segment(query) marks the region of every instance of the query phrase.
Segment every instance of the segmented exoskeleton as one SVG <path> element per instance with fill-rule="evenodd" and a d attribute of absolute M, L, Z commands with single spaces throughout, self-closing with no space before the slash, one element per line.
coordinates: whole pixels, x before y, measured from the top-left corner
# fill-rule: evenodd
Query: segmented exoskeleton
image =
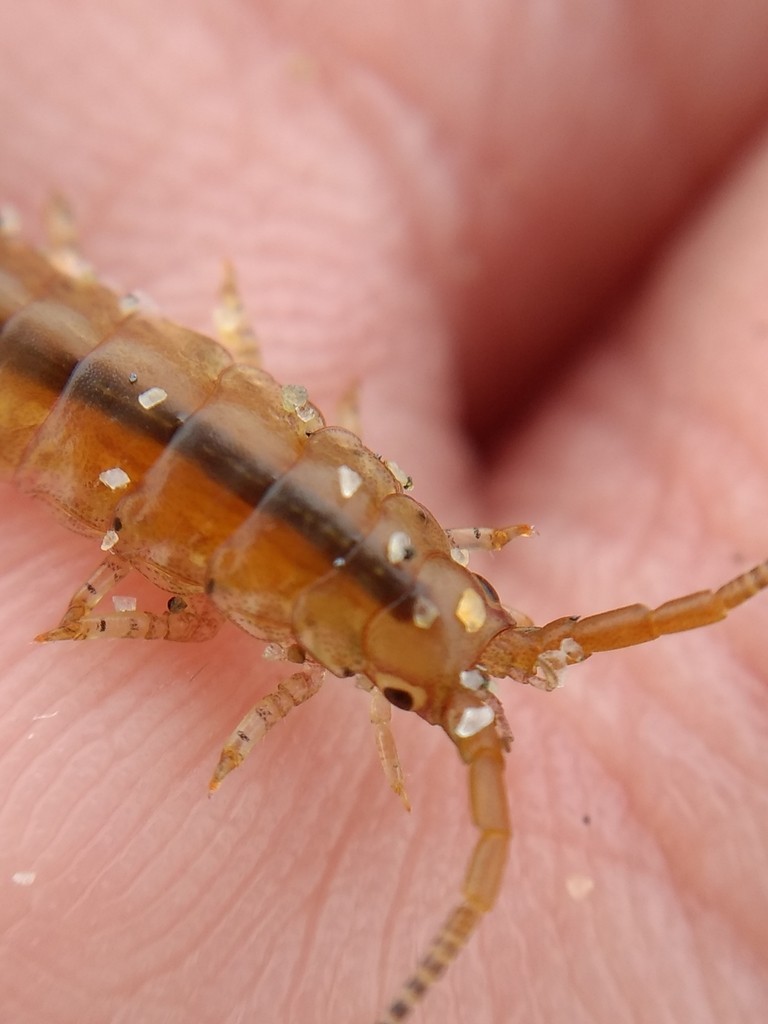
<path fill-rule="evenodd" d="M 49 258 L 24 245 L 8 229 L 0 233 L 0 474 L 49 503 L 71 529 L 100 538 L 104 556 L 98 568 L 73 597 L 60 624 L 38 640 L 131 637 L 197 640 L 211 636 L 226 618 L 267 643 L 286 660 L 303 666 L 246 715 L 225 746 L 210 786 L 214 788 L 275 722 L 318 690 L 324 672 L 358 677 L 372 694 L 372 713 L 383 767 L 394 790 L 407 799 L 388 721 L 389 702 L 443 728 L 468 766 L 471 812 L 479 834 L 466 875 L 462 898 L 379 1024 L 400 1022 L 456 955 L 496 898 L 507 858 L 510 830 L 503 767 L 510 736 L 500 704 L 488 687 L 489 678 L 507 676 L 553 690 L 562 669 L 598 651 L 628 646 L 723 619 L 729 610 L 768 585 L 768 562 L 719 588 L 677 599 L 651 611 L 639 604 L 578 620 L 570 616 L 539 627 L 503 607 L 492 588 L 462 564 L 461 547 L 498 548 L 529 527 L 445 531 L 427 510 L 405 493 L 402 477 L 345 428 L 328 426 L 300 387 L 282 387 L 258 367 L 235 362 L 224 346 L 146 313 L 130 298 L 122 299 L 93 279 L 77 256 L 61 216 L 54 254 Z M 97 604 L 132 567 L 173 595 L 164 614 L 130 611 L 101 614 Z M 253 345 L 229 278 L 220 305 L 222 332 L 252 362 Z"/>

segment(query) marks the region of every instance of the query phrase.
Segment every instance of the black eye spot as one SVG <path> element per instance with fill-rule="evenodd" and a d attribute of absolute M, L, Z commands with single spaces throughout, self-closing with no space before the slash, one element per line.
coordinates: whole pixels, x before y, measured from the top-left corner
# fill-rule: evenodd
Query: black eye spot
<path fill-rule="evenodd" d="M 411 694 L 406 691 L 395 688 L 386 687 L 382 692 L 386 699 L 395 706 L 406 711 L 411 710 L 413 706 L 413 698 Z"/>
<path fill-rule="evenodd" d="M 475 579 L 489 600 L 496 604 L 500 603 L 499 595 L 490 583 L 482 576 L 478 574 L 474 574 Z"/>

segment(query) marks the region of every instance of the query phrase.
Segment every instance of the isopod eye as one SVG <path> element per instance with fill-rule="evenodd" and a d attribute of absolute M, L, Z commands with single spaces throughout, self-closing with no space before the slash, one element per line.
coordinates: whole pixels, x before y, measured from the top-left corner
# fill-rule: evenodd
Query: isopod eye
<path fill-rule="evenodd" d="M 500 599 L 498 594 L 492 585 L 482 576 L 478 574 L 473 574 L 474 578 L 481 588 L 488 600 L 495 604 L 500 604 Z"/>
<path fill-rule="evenodd" d="M 387 700 L 395 706 L 406 711 L 411 710 L 413 706 L 413 699 L 411 694 L 404 690 L 387 687 L 382 691 Z"/>
<path fill-rule="evenodd" d="M 413 686 L 394 676 L 378 676 L 377 681 L 385 698 L 396 707 L 408 711 L 419 711 L 424 705 L 426 701 L 426 693 L 421 687 Z M 395 685 L 384 685 L 386 681 L 390 681 Z"/>

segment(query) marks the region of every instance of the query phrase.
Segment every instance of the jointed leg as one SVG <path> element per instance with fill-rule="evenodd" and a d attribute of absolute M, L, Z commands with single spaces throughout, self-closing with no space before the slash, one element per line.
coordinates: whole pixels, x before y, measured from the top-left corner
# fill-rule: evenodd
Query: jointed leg
<path fill-rule="evenodd" d="M 516 524 L 499 528 L 483 527 L 468 527 L 447 529 L 446 534 L 454 547 L 466 550 L 498 551 L 516 537 L 530 537 L 536 533 L 535 527 L 529 524 Z"/>
<path fill-rule="evenodd" d="M 401 800 L 406 810 L 410 811 L 411 807 L 406 790 L 402 768 L 391 728 L 391 705 L 377 688 L 371 684 L 370 720 L 375 730 L 376 744 L 380 762 L 389 786 Z"/>
<path fill-rule="evenodd" d="M 335 424 L 361 437 L 361 428 L 359 404 L 359 385 L 355 382 L 350 385 L 342 395 L 337 404 L 334 415 Z"/>
<path fill-rule="evenodd" d="M 307 700 L 320 690 L 324 677 L 324 669 L 315 666 L 296 673 L 281 682 L 274 691 L 261 700 L 245 715 L 224 745 L 219 761 L 209 784 L 209 792 L 215 792 L 225 777 L 242 763 L 254 747 L 274 725 L 286 717 L 291 710 Z"/>
<path fill-rule="evenodd" d="M 529 524 L 515 524 L 502 528 L 483 527 L 475 527 L 452 528 L 446 530 L 447 536 L 455 547 L 472 550 L 498 551 L 513 539 L 517 537 L 530 537 L 536 533 L 535 527 Z"/>
<path fill-rule="evenodd" d="M 172 597 L 165 612 L 159 613 L 128 611 L 111 613 L 106 615 L 90 614 L 102 600 L 130 571 L 131 565 L 119 557 L 109 557 L 102 562 L 91 576 L 74 594 L 65 613 L 57 627 L 35 637 L 37 642 L 107 638 L 116 639 L 166 639 L 184 642 L 208 640 L 217 633 L 223 620 L 221 614 L 204 594 L 183 597 Z"/>
<path fill-rule="evenodd" d="M 56 269 L 76 280 L 94 280 L 95 276 L 93 269 L 83 256 L 80 250 L 75 219 L 69 204 L 61 195 L 53 195 L 47 205 L 45 220 L 49 241 L 47 254 L 50 261 Z"/>
<path fill-rule="evenodd" d="M 219 301 L 214 311 L 214 320 L 218 337 L 233 355 L 237 362 L 256 367 L 261 367 L 261 355 L 256 336 L 247 315 L 239 293 L 234 269 L 230 263 L 226 262 L 219 295 Z"/>

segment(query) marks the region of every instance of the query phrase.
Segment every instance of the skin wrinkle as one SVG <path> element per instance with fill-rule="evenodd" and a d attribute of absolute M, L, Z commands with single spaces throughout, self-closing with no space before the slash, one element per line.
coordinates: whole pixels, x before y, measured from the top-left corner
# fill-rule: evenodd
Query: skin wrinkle
<path fill-rule="evenodd" d="M 739 935 L 747 939 L 747 948 L 754 957 L 759 953 L 762 941 L 759 931 L 749 937 L 748 924 L 735 908 L 731 909 L 709 893 L 707 879 L 699 872 L 692 872 L 690 861 L 682 861 L 675 849 L 680 837 L 676 831 L 668 835 L 670 821 L 675 819 L 674 813 L 658 814 L 659 793 L 648 790 L 642 778 L 629 772 L 622 790 L 627 800 L 626 813 L 642 831 L 660 858 L 667 885 L 680 898 L 679 909 L 691 922 L 695 921 L 697 908 L 716 911 L 736 942 Z M 598 728 L 583 731 L 582 741 L 585 749 L 600 765 L 607 780 L 621 777 L 621 765 L 627 761 L 628 750 L 624 747 L 618 748 L 610 741 L 614 729 L 604 720 Z M 681 733 L 688 736 L 692 723 L 683 719 L 684 704 L 682 699 L 673 710 L 667 701 L 662 717 L 676 719 Z M 573 711 L 569 702 L 565 702 L 561 712 L 565 718 L 577 722 L 584 714 L 580 701 Z M 630 760 L 647 762 L 660 754 L 659 749 L 644 749 L 639 758 L 630 756 Z M 647 696 L 651 711 L 662 691 L 662 687 L 655 687 Z M 643 857 L 644 871 L 651 871 L 661 879 L 660 865 L 653 867 Z M 720 762 L 728 750 L 713 751 L 709 743 L 711 754 Z M 644 712 L 634 712 L 635 723 L 643 721 Z M 738 765 L 729 758 L 728 769 L 739 772 Z M 646 677 L 651 687 L 656 676 L 651 671 Z M 613 855 L 620 857 L 622 852 L 620 843 Z M 729 803 L 724 791 L 720 805 Z M 692 925 L 691 932 L 695 938 L 695 929 Z M 691 770 L 686 764 L 686 775 Z M 716 721 L 715 713 L 709 717 Z"/>
<path fill-rule="evenodd" d="M 669 143 L 669 136 L 675 136 L 680 133 L 670 130 L 665 133 L 664 144 L 659 147 L 661 151 L 665 154 L 665 160 L 669 162 L 671 155 Z M 500 102 L 498 97 L 495 97 L 496 103 L 483 105 L 476 101 L 474 105 L 474 109 L 483 109 L 484 107 L 493 111 L 504 108 L 503 100 Z M 626 30 L 624 34 L 632 41 L 632 46 L 636 45 L 636 26 L 633 26 L 631 30 Z M 654 188 L 658 189 L 659 174 L 661 169 L 655 165 L 653 177 Z M 493 403 L 483 403 L 479 408 L 483 409 L 487 415 L 494 406 Z M 643 96 L 647 90 L 647 82 L 644 78 L 643 84 L 637 91 L 638 95 Z M 493 209 L 492 222 L 495 226 L 498 221 L 499 209 Z M 623 111 L 635 109 L 634 103 L 628 102 L 621 108 Z M 656 118 L 653 124 L 658 128 L 659 105 L 655 103 Z M 598 46 L 598 52 L 612 53 L 611 46 L 604 46 L 602 52 Z M 470 372 L 476 378 L 478 371 L 477 367 L 469 366 Z M 688 121 L 693 124 L 700 124 L 697 120 L 695 116 L 689 116 Z M 619 26 L 614 26 L 613 31 L 621 38 L 621 30 Z M 594 69 L 592 64 L 588 64 L 588 71 L 590 76 L 594 74 Z M 686 159 L 690 161 L 690 147 L 684 150 Z M 418 95 L 417 91 L 412 87 L 408 95 L 413 96 Z M 648 12 L 643 10 L 641 22 L 646 20 Z M 505 358 L 503 352 L 496 352 L 497 357 Z M 680 192 L 682 189 L 683 182 L 681 181 L 676 191 Z M 655 39 L 661 34 L 658 31 L 651 37 Z M 503 38 L 503 33 L 497 33 L 497 39 Z M 572 50 L 578 53 L 578 47 L 573 45 Z M 379 66 L 379 74 L 383 75 L 383 69 Z M 584 173 L 591 173 L 591 171 L 584 167 Z M 616 90 L 615 88 L 610 91 L 611 95 L 615 94 Z M 520 42 L 522 49 L 525 49 L 525 43 Z M 445 97 L 441 97 L 440 102 L 445 103 Z M 601 25 L 599 30 L 604 31 L 605 27 Z M 558 225 L 558 230 L 562 230 L 562 225 Z M 469 206 L 469 197 L 467 194 L 466 198 Z M 584 77 L 586 82 L 588 76 L 585 73 Z M 481 161 L 478 166 L 483 165 Z M 650 61 L 644 63 L 648 65 Z M 616 176 L 619 180 L 621 176 Z M 661 28 L 661 24 L 657 27 Z"/>
<path fill-rule="evenodd" d="M 351 805 L 339 823 L 337 837 L 325 856 L 322 863 L 317 865 L 316 875 L 312 885 L 312 892 L 319 894 L 331 892 L 339 851 L 343 854 L 347 845 L 345 841 L 345 824 L 353 820 L 359 809 Z M 313 922 L 309 918 L 303 923 L 299 940 L 299 952 L 295 959 L 301 971 L 311 957 L 317 955 L 317 948 L 322 945 L 322 940 L 316 938 L 314 933 L 318 931 L 321 917 L 328 912 L 324 905 L 323 900 L 319 898 L 317 918 Z M 300 986 L 296 985 L 294 994 L 289 996 L 286 1012 L 286 1020 L 299 1019 L 290 1015 L 297 1003 Z M 326 979 L 326 968 L 320 976 Z M 329 996 L 324 993 L 324 1002 Z"/>

